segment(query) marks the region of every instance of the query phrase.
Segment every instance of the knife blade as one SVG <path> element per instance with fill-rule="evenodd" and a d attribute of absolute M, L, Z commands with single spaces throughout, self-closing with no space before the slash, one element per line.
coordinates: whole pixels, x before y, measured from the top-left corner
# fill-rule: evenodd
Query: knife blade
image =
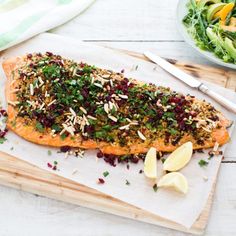
<path fill-rule="evenodd" d="M 184 72 L 178 68 L 162 58 L 152 53 L 147 51 L 148 52 L 144 52 L 144 55 L 153 62 L 161 67 L 169 73 L 176 77 L 176 78 L 180 80 L 191 87 L 197 89 L 212 98 L 220 104 L 229 110 L 235 113 L 236 115 L 236 104 L 210 89 L 203 83 L 192 76 Z"/>

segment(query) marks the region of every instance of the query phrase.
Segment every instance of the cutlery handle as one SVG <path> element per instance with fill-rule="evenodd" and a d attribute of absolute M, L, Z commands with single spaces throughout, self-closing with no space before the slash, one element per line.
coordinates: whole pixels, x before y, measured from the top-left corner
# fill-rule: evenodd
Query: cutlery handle
<path fill-rule="evenodd" d="M 199 86 L 199 90 L 208 95 L 208 96 L 212 98 L 227 109 L 231 111 L 236 114 L 236 104 L 227 99 L 221 95 L 211 90 L 206 86 L 203 84 L 202 84 Z"/>

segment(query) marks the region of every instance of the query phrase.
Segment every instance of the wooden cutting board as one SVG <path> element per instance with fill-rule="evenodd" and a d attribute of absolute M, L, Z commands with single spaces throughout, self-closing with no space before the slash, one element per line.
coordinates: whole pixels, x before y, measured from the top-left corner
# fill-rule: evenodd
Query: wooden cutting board
<path fill-rule="evenodd" d="M 102 211 L 113 214 L 165 227 L 195 234 L 202 234 L 207 224 L 211 207 L 212 206 L 215 184 L 213 188 L 206 205 L 200 216 L 194 224 L 191 229 L 187 229 L 180 225 L 156 216 L 152 214 L 97 191 L 53 174 L 6 154 L 0 152 L 0 184 L 36 194 L 59 200 Z M 169 59 L 169 61 L 185 71 L 197 77 L 202 79 L 236 91 L 236 73 L 235 71 L 216 68 L 199 65 L 195 65 L 184 63 Z M 140 54 L 127 51 L 121 51 L 131 56 L 138 57 L 145 60 L 145 58 Z"/>

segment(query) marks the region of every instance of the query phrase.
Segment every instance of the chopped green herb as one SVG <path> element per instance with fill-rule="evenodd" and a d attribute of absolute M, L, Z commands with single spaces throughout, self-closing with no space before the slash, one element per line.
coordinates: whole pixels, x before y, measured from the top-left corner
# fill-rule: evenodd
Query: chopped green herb
<path fill-rule="evenodd" d="M 60 135 L 61 140 L 65 140 L 66 136 L 67 137 L 65 133 L 64 133 Z"/>
<path fill-rule="evenodd" d="M 57 165 L 59 163 L 56 161 L 54 161 L 54 165 Z"/>
<path fill-rule="evenodd" d="M 77 81 L 76 80 L 72 80 L 68 83 L 70 83 L 70 85 L 76 85 L 77 83 Z"/>
<path fill-rule="evenodd" d="M 171 135 L 175 135 L 179 132 L 175 129 L 173 128 L 172 127 L 169 131 Z"/>
<path fill-rule="evenodd" d="M 106 177 L 110 174 L 108 173 L 110 172 L 106 171 L 104 173 L 103 171 L 103 176 Z"/>
<path fill-rule="evenodd" d="M 62 130 L 60 126 L 57 124 L 53 124 L 51 128 L 57 132 L 60 132 Z"/>
<path fill-rule="evenodd" d="M 7 139 L 3 137 L 4 138 L 0 138 L 0 144 L 3 144 Z"/>
<path fill-rule="evenodd" d="M 49 79 L 52 78 L 59 78 L 61 74 L 60 69 L 60 67 L 56 65 L 48 65 L 44 67 L 42 71 L 45 77 Z"/>
<path fill-rule="evenodd" d="M 104 131 L 98 131 L 96 132 L 95 133 L 95 137 L 99 139 L 99 138 L 103 138 L 106 134 L 106 132 Z"/>
<path fill-rule="evenodd" d="M 51 156 L 52 155 L 52 151 L 50 150 L 48 150 L 48 155 Z"/>
<path fill-rule="evenodd" d="M 15 147 L 11 147 L 10 150 L 13 150 L 14 148 Z"/>
<path fill-rule="evenodd" d="M 42 124 L 39 122 L 37 122 L 35 127 L 37 128 L 35 129 L 42 133 L 44 132 L 44 128 Z"/>
<path fill-rule="evenodd" d="M 157 192 L 158 189 L 157 184 L 154 184 L 153 187 L 154 192 Z"/>
<path fill-rule="evenodd" d="M 210 163 L 204 160 L 202 158 L 198 163 L 200 167 L 203 167 L 208 165 Z"/>
<path fill-rule="evenodd" d="M 163 158 L 161 160 L 163 164 L 164 164 L 164 163 L 166 160 L 167 159 Z"/>
<path fill-rule="evenodd" d="M 126 178 L 126 185 L 130 185 L 130 183 Z"/>

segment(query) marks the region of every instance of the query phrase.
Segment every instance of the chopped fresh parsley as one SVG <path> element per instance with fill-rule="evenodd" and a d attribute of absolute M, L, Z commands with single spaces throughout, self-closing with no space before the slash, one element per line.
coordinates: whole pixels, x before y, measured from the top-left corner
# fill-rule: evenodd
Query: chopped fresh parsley
<path fill-rule="evenodd" d="M 200 167 L 203 167 L 208 165 L 210 163 L 204 160 L 202 158 L 198 163 Z"/>
<path fill-rule="evenodd" d="M 60 78 L 61 73 L 60 68 L 59 66 L 55 65 L 48 65 L 44 67 L 42 71 L 44 75 L 47 79 L 56 78 Z"/>
<path fill-rule="evenodd" d="M 126 178 L 126 185 L 130 185 L 130 183 Z"/>
<path fill-rule="evenodd" d="M 166 160 L 167 159 L 163 158 L 161 160 L 163 164 L 164 164 L 164 163 Z"/>
<path fill-rule="evenodd" d="M 51 128 L 57 132 L 60 132 L 62 130 L 60 126 L 57 124 L 53 124 Z"/>
<path fill-rule="evenodd" d="M 64 133 L 60 135 L 61 140 L 66 140 L 64 139 L 68 136 Z"/>
<path fill-rule="evenodd" d="M 103 171 L 103 176 L 106 177 L 110 174 L 108 173 L 110 172 L 106 171 L 104 173 Z"/>
<path fill-rule="evenodd" d="M 35 128 L 36 126 L 36 130 L 42 133 L 44 132 L 44 126 L 39 122 L 37 122 Z"/>
<path fill-rule="evenodd" d="M 171 135 L 175 135 L 179 132 L 175 129 L 173 128 L 172 127 L 169 131 Z"/>
<path fill-rule="evenodd" d="M 51 156 L 52 155 L 52 151 L 50 150 L 48 150 L 48 155 Z"/>
<path fill-rule="evenodd" d="M 0 144 L 3 144 L 7 139 L 3 137 L 4 138 L 0 138 Z"/>
<path fill-rule="evenodd" d="M 102 131 L 99 131 L 95 132 L 95 136 L 97 139 L 101 139 L 105 137 L 106 137 L 106 133 L 103 129 Z"/>
<path fill-rule="evenodd" d="M 157 184 L 154 184 L 153 187 L 154 192 L 157 192 L 158 189 Z"/>

